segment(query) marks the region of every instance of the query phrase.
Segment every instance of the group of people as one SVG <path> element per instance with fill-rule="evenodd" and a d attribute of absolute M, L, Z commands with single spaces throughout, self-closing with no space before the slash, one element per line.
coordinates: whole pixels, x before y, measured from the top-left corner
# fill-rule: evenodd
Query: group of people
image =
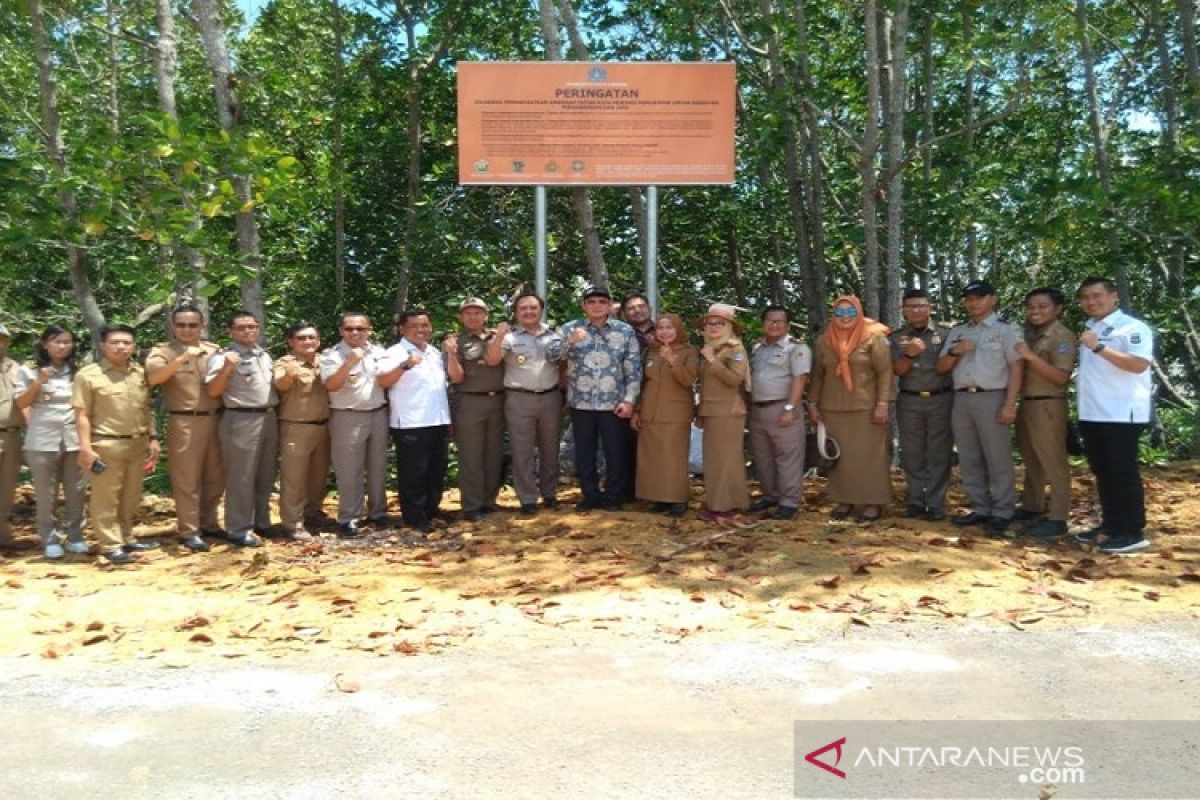
<path fill-rule="evenodd" d="M 435 347 L 430 314 L 416 309 L 399 314 L 394 345 L 377 344 L 367 314 L 346 311 L 338 320 L 339 342 L 322 351 L 319 328 L 302 321 L 285 330 L 288 354 L 274 360 L 263 347 L 261 322 L 248 311 L 230 317 L 225 347 L 202 338 L 207 322 L 198 307 L 180 305 L 169 314 L 170 336 L 138 364 L 133 329 L 117 324 L 101 331 L 99 360 L 79 369 L 74 334 L 56 325 L 43 331 L 31 365 L 7 358 L 8 330 L 0 329 L 0 473 L 0 546 L 11 543 L 9 512 L 22 451 L 35 487 L 38 531 L 47 559 L 90 550 L 84 538 L 85 495 L 95 540 L 108 563 L 125 564 L 155 544 L 132 535 L 144 475 L 157 465 L 160 437 L 150 399 L 156 386 L 162 395 L 167 457 L 180 543 L 194 552 L 207 551 L 214 536 L 241 547 L 260 547 L 264 538 L 306 539 L 327 522 L 345 539 L 388 522 L 386 489 L 389 443 L 396 451 L 398 497 L 404 524 L 425 535 L 448 518 L 441 509 L 451 437 L 456 444 L 462 517 L 472 522 L 497 509 L 507 430 L 514 488 L 523 516 L 558 506 L 559 446 L 567 407 L 582 511 L 619 509 L 635 498 L 672 517 L 685 515 L 691 495 L 688 456 L 693 425 L 703 430 L 704 519 L 723 524 L 748 511 L 791 520 L 801 507 L 805 467 L 805 417 L 839 444 L 840 458 L 827 483 L 833 517 L 873 521 L 891 504 L 889 425 L 895 404 L 909 517 L 946 518 L 945 501 L 954 448 L 970 510 L 951 521 L 1006 536 L 1013 520 L 1027 521 L 1029 534 L 1046 538 L 1065 534 L 1070 497 L 1067 384 L 1077 375 L 1079 424 L 1103 508 L 1099 526 L 1077 537 L 1115 554 L 1146 549 L 1144 500 L 1137 458 L 1137 439 L 1149 420 L 1153 334 L 1145 324 L 1121 311 L 1113 283 L 1089 277 L 1075 295 L 1089 321 L 1078 337 L 1058 321 L 1066 301 L 1061 291 L 1043 287 L 1028 292 L 1024 330 L 997 317 L 995 288 L 974 280 L 962 292 L 967 321 L 953 328 L 933 321 L 929 294 L 915 288 L 903 294 L 904 325 L 894 331 L 866 317 L 858 297 L 840 296 L 813 348 L 791 335 L 788 309 L 772 304 L 761 313 L 763 336 L 747 351 L 736 307 L 716 302 L 690 326 L 676 313 L 653 316 L 646 296 L 635 293 L 616 305 L 607 287 L 593 286 L 582 294 L 582 316 L 555 329 L 544 321 L 544 299 L 526 292 L 512 303 L 514 322 L 489 326 L 489 305 L 471 297 L 458 308 L 461 328 Z M 1013 423 L 1026 471 L 1018 506 L 1010 430 Z M 322 512 L 331 464 L 338 488 L 336 520 Z M 761 494 L 751 502 L 744 451 L 746 430 Z M 272 524 L 269 501 L 279 474 L 279 525 Z"/>

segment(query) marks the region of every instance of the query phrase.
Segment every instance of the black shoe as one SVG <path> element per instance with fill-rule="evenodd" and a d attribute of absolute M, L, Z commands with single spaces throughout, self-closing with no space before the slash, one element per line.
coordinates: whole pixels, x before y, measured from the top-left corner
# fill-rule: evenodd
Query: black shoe
<path fill-rule="evenodd" d="M 830 518 L 834 520 L 843 520 L 848 518 L 854 507 L 844 504 L 835 507 L 830 513 Z"/>
<path fill-rule="evenodd" d="M 501 506 L 495 503 L 489 503 L 484 505 L 481 509 L 485 514 L 499 512 L 505 510 Z M 557 507 L 557 499 L 554 503 Z"/>
<path fill-rule="evenodd" d="M 413 524 L 411 527 L 416 531 L 422 534 L 429 534 L 438 529 L 430 522 L 422 522 L 424 523 Z"/>
<path fill-rule="evenodd" d="M 624 507 L 622 500 L 605 500 L 600 503 L 600 508 L 607 511 L 622 511 Z"/>
<path fill-rule="evenodd" d="M 522 503 L 520 509 L 521 516 L 534 516 L 537 512 L 537 507 L 535 503 Z"/>
<path fill-rule="evenodd" d="M 148 551 L 158 549 L 160 546 L 159 541 L 153 540 L 147 541 L 137 540 L 125 544 L 122 548 L 125 553 L 135 553 Z"/>
<path fill-rule="evenodd" d="M 228 532 L 221 528 L 200 528 L 200 536 L 224 539 L 228 538 Z"/>
<path fill-rule="evenodd" d="M 360 536 L 360 531 L 356 520 L 349 520 L 351 521 L 337 524 L 336 536 L 341 539 L 350 539 Z"/>
<path fill-rule="evenodd" d="M 764 496 L 756 499 L 748 506 L 748 511 L 753 512 L 760 512 L 765 511 L 777 505 L 777 501 L 773 499 Z"/>
<path fill-rule="evenodd" d="M 1099 542 L 1101 537 L 1106 536 L 1106 531 L 1102 525 L 1081 532 L 1074 535 L 1073 538 L 1077 543 L 1084 545 L 1095 545 Z"/>
<path fill-rule="evenodd" d="M 943 509 L 930 509 L 928 512 L 928 519 L 931 521 L 944 521 L 947 515 Z"/>
<path fill-rule="evenodd" d="M 963 526 L 976 525 L 985 525 L 989 523 L 992 518 L 988 515 L 979 513 L 972 511 L 972 512 L 954 517 L 952 521 L 955 525 Z"/>
<path fill-rule="evenodd" d="M 916 504 L 909 504 L 903 513 L 903 517 L 911 519 L 921 518 L 925 513 L 925 509 L 923 506 Z"/>
<path fill-rule="evenodd" d="M 665 513 L 671 505 L 671 504 L 664 502 L 657 501 L 651 503 L 649 509 L 651 513 Z"/>
<path fill-rule="evenodd" d="M 239 534 L 231 534 L 229 537 L 229 542 L 237 547 L 256 548 L 262 546 L 262 540 L 255 534 L 251 532 L 246 532 Z"/>
<path fill-rule="evenodd" d="M 582 512 L 586 512 L 597 509 L 601 506 L 601 502 L 597 500 L 584 499 L 575 504 L 576 511 Z"/>
<path fill-rule="evenodd" d="M 543 498 L 542 503 L 544 508 L 551 510 L 557 510 L 560 506 L 560 502 L 555 498 Z"/>
<path fill-rule="evenodd" d="M 1064 536 L 1067 532 L 1067 526 L 1065 521 L 1057 520 L 1044 520 L 1039 523 L 1030 527 L 1026 531 L 1027 534 L 1034 537 L 1044 539 L 1049 539 Z"/>
<path fill-rule="evenodd" d="M 484 512 L 480 510 L 471 510 L 469 511 L 463 511 L 462 516 L 463 520 L 470 522 L 478 522 L 484 518 Z"/>
<path fill-rule="evenodd" d="M 254 534 L 264 539 L 290 541 L 294 538 L 293 533 L 278 526 L 270 526 L 268 527 L 257 527 L 253 529 Z"/>
<path fill-rule="evenodd" d="M 1015 511 L 1012 519 L 1015 521 L 1027 521 L 1036 519 L 1042 516 L 1041 512 L 1036 512 L 1018 507 Z"/>
<path fill-rule="evenodd" d="M 122 549 L 115 549 L 104 554 L 104 558 L 111 564 L 121 565 L 134 563 L 136 560 L 136 556 Z"/>
<path fill-rule="evenodd" d="M 795 506 L 780 505 L 769 515 L 770 519 L 784 521 L 793 519 L 796 515 L 798 510 Z"/>
<path fill-rule="evenodd" d="M 664 512 L 669 516 L 675 518 L 681 518 L 687 513 L 687 503 L 674 503 L 668 505 Z"/>
<path fill-rule="evenodd" d="M 1012 538 L 1012 534 L 1007 531 L 1011 520 L 1007 518 L 997 517 L 991 517 L 986 524 L 987 531 L 989 536 L 1001 538 Z"/>
<path fill-rule="evenodd" d="M 204 539 L 197 535 L 181 538 L 180 543 L 192 552 L 209 552 L 210 546 Z"/>

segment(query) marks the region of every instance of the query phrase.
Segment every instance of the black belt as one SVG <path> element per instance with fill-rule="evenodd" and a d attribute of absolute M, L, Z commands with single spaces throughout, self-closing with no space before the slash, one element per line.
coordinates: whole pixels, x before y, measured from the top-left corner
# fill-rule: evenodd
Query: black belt
<path fill-rule="evenodd" d="M 782 399 L 773 400 L 765 401 L 752 401 L 752 405 L 756 407 L 765 407 L 781 403 L 786 403 L 786 398 Z"/>
<path fill-rule="evenodd" d="M 455 393 L 462 395 L 479 396 L 487 396 L 489 397 L 502 395 L 505 390 L 481 391 L 462 391 L 460 390 Z M 516 391 L 523 391 L 521 390 L 513 390 Z"/>
<path fill-rule="evenodd" d="M 182 410 L 178 411 L 174 410 L 168 410 L 168 414 L 180 416 L 199 417 L 203 417 L 221 414 L 221 409 L 215 409 L 217 410 L 205 411 L 190 411 Z"/>
<path fill-rule="evenodd" d="M 317 425 L 326 425 L 328 420 L 312 421 L 305 421 L 289 420 L 281 419 L 280 422 L 292 424 Z"/>
<path fill-rule="evenodd" d="M 224 411 L 231 412 L 263 414 L 274 410 L 274 407 L 227 407 Z"/>
<path fill-rule="evenodd" d="M 1047 400 L 1051 399 L 1060 400 L 1066 399 L 1066 396 L 1044 395 L 1039 396 L 1025 396 L 1020 399 L 1023 401 L 1030 401 Z"/>
<path fill-rule="evenodd" d="M 129 440 L 145 438 L 147 434 L 124 435 L 94 434 L 93 438 L 99 439 L 122 440 Z"/>
<path fill-rule="evenodd" d="M 998 392 L 1006 390 L 1004 389 L 985 389 L 977 387 L 964 387 L 955 389 L 956 392 L 979 393 Z"/>
<path fill-rule="evenodd" d="M 0 433 L 12 432 L 19 431 L 21 427 L 0 427 Z"/>
<path fill-rule="evenodd" d="M 332 408 L 331 411 L 339 411 L 357 413 L 372 413 L 387 408 L 387 404 L 384 404 L 377 407 L 369 409 Z"/>
<path fill-rule="evenodd" d="M 506 391 L 511 391 L 536 395 L 541 395 L 561 390 L 557 387 L 544 390 L 534 390 L 512 387 L 506 387 Z"/>
<path fill-rule="evenodd" d="M 907 390 L 901 389 L 899 390 L 901 394 L 916 396 L 926 398 L 950 392 L 952 390 L 948 388 L 941 388 L 943 389 L 927 390 Z M 969 390 L 959 390 L 962 391 L 971 391 Z"/>

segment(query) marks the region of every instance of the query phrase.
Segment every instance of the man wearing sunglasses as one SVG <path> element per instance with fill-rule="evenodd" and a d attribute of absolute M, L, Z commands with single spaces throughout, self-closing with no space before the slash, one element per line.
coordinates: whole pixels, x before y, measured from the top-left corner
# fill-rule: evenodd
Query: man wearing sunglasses
<path fill-rule="evenodd" d="M 329 394 L 331 455 L 338 491 L 337 534 L 344 539 L 359 536 L 359 525 L 364 515 L 370 522 L 387 525 L 386 477 L 389 442 L 389 420 L 385 390 L 399 379 L 401 373 L 388 363 L 385 349 L 371 341 L 372 327 L 370 319 L 363 312 L 349 311 L 342 314 L 339 324 L 340 342 L 320 355 L 320 376 Z M 367 501 L 364 507 L 364 485 Z"/>
<path fill-rule="evenodd" d="M 220 350 L 216 344 L 203 338 L 205 319 L 197 307 L 185 304 L 173 309 L 169 321 L 172 341 L 155 344 L 144 362 L 149 386 L 161 386 L 167 415 L 167 456 L 176 511 L 176 531 L 183 545 L 194 552 L 205 552 L 210 548 L 202 536 L 224 536 L 218 522 L 218 509 L 224 489 L 225 479 L 217 431 L 222 405 L 220 399 L 209 396 L 204 385 L 209 359 Z"/>
<path fill-rule="evenodd" d="M 211 357 L 205 380 L 209 396 L 221 399 L 224 409 L 218 431 L 226 469 L 225 518 L 229 541 L 238 547 L 259 547 L 262 543 L 260 536 L 272 536 L 273 530 L 270 520 L 269 499 L 273 488 L 278 456 L 278 426 L 276 414 L 278 395 L 273 382 L 273 362 L 269 354 L 259 346 L 260 325 L 253 313 L 243 310 L 233 313 L 227 326 L 232 345 Z"/>

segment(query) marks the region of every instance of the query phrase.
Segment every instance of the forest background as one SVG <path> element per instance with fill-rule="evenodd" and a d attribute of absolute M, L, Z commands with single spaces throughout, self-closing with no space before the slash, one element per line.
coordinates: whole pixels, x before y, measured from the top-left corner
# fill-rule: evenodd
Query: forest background
<path fill-rule="evenodd" d="M 942 319 L 958 318 L 958 289 L 974 276 L 999 286 L 1003 315 L 1020 320 L 1023 293 L 1036 285 L 1060 286 L 1069 296 L 1085 274 L 1115 279 L 1127 306 L 1158 330 L 1159 457 L 1193 458 L 1200 450 L 1196 411 L 1200 364 L 1200 64 L 1196 34 L 1197 0 L 960 0 L 915 4 L 905 0 L 535 0 L 483 3 L 466 0 L 259 0 L 252 20 L 235 4 L 213 0 L 7 0 L 0 9 L 0 317 L 15 332 L 13 351 L 28 355 L 38 331 L 52 321 L 92 335 L 107 321 L 136 324 L 142 345 L 163 338 L 166 313 L 180 298 L 197 301 L 218 320 L 240 306 L 261 312 L 278 354 L 281 327 L 303 317 L 330 331 L 340 309 L 364 309 L 382 323 L 398 309 L 422 305 L 445 331 L 464 296 L 488 297 L 496 313 L 533 279 L 533 194 L 528 188 L 464 187 L 457 184 L 455 66 L 459 60 L 734 61 L 738 69 L 738 182 L 730 187 L 662 187 L 658 230 L 662 308 L 690 316 L 719 300 L 757 311 L 770 301 L 787 304 L 804 335 L 820 329 L 836 293 L 859 293 L 872 315 L 896 325 L 902 287 L 919 285 L 934 293 Z M 561 321 L 576 315 L 580 287 L 609 283 L 616 294 L 640 289 L 647 237 L 645 195 L 638 187 L 549 191 L 550 316 Z M 1077 329 L 1083 320 L 1073 307 L 1066 322 Z"/>

